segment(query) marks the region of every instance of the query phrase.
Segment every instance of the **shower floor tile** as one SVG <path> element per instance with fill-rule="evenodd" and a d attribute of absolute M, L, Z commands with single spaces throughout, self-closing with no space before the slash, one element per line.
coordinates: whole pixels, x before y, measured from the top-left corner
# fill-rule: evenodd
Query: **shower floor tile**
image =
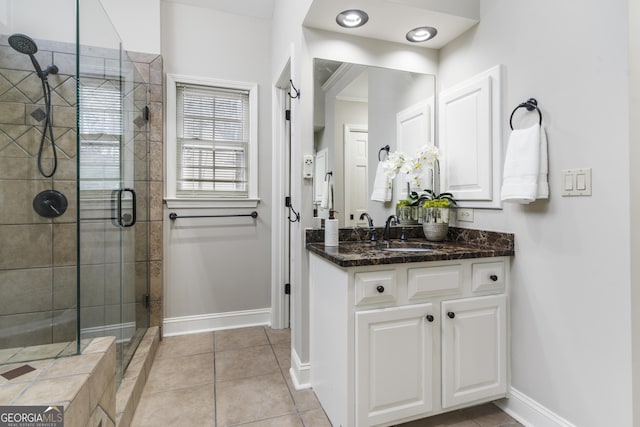
<path fill-rule="evenodd" d="M 240 425 L 244 427 L 332 427 L 312 389 L 295 390 L 288 373 L 290 364 L 290 330 L 273 330 L 266 326 L 249 328 L 167 337 L 160 344 L 148 380 L 133 418 L 132 427 L 162 426 L 199 427 L 203 426 L 220 427 Z M 396 427 L 427 427 L 431 426 L 474 427 L 522 426 L 491 403 L 400 425 Z"/>
<path fill-rule="evenodd" d="M 19 347 L 15 348 L 12 348 L 0 350 L 0 364 L 7 363 L 9 359 L 18 353 L 24 347 Z"/>
<path fill-rule="evenodd" d="M 7 363 L 11 363 L 36 360 L 53 358 L 57 357 L 69 346 L 69 342 L 63 342 L 61 343 L 49 344 L 25 347 L 6 360 Z"/>

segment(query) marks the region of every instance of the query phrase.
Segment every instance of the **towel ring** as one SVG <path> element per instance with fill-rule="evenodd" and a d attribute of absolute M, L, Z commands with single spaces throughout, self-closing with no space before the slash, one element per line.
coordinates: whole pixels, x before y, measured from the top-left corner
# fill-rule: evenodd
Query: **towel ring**
<path fill-rule="evenodd" d="M 536 98 L 531 98 L 524 102 L 519 104 L 512 112 L 510 118 L 510 127 L 512 131 L 514 128 L 512 122 L 513 117 L 516 111 L 520 108 L 525 108 L 529 111 L 533 111 L 534 109 L 538 112 L 539 116 L 539 125 L 542 125 L 542 115 L 540 110 L 537 105 L 538 105 Z"/>
<path fill-rule="evenodd" d="M 387 159 L 388 158 L 390 147 L 389 145 L 386 145 L 380 149 L 378 153 L 378 158 L 380 162 L 381 160 L 381 155 L 382 151 L 386 151 L 387 155 Z"/>

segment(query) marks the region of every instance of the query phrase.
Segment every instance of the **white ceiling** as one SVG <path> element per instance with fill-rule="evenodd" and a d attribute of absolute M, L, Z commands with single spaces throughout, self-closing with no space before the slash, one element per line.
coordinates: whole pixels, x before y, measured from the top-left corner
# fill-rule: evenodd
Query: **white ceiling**
<path fill-rule="evenodd" d="M 308 27 L 354 35 L 358 36 L 435 49 L 439 49 L 479 22 L 478 18 L 477 1 L 471 0 L 428 0 L 414 1 L 400 0 L 351 0 L 347 3 L 343 0 L 314 0 L 304 21 L 304 25 Z M 362 9 L 370 16 L 367 24 L 359 28 L 343 28 L 337 25 L 335 19 L 337 14 L 346 9 Z M 432 26 L 438 30 L 438 34 L 431 40 L 420 43 L 413 43 L 406 40 L 406 33 L 410 30 L 420 26 Z M 447 4 L 458 2 L 456 10 Z M 460 8 L 461 3 L 468 7 Z"/>
<path fill-rule="evenodd" d="M 368 82 L 368 70 L 365 70 L 348 85 L 337 95 L 336 99 L 342 99 L 354 101 L 364 102 L 368 102 L 368 91 L 369 87 Z"/>
<path fill-rule="evenodd" d="M 478 0 L 348 0 L 313 0 L 303 24 L 308 27 L 416 46 L 437 49 L 441 48 L 477 23 L 479 12 Z M 178 3 L 213 9 L 235 14 L 266 19 L 272 19 L 275 0 L 161 0 L 165 2 Z M 361 28 L 348 29 L 338 26 L 335 21 L 336 15 L 344 10 L 353 8 L 362 9 L 369 14 L 369 22 Z M 405 37 L 408 30 L 425 25 L 437 28 L 438 34 L 431 40 L 420 43 L 410 43 Z"/>
<path fill-rule="evenodd" d="M 165 2 L 186 4 L 199 7 L 208 8 L 239 15 L 250 16 L 265 19 L 272 19 L 274 4 L 275 0 L 161 0 Z"/>

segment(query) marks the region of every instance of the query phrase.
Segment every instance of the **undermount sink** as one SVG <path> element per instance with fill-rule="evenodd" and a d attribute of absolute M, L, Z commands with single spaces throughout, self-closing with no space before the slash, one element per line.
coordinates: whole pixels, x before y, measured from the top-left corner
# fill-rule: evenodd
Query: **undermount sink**
<path fill-rule="evenodd" d="M 384 248 L 382 249 L 386 251 L 397 252 L 426 252 L 433 251 L 433 249 L 420 247 L 392 247 L 390 248 Z"/>

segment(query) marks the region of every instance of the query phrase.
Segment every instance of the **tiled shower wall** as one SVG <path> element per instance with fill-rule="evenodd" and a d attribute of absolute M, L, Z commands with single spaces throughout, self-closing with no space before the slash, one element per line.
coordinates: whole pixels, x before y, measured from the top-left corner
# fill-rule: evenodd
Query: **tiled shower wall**
<path fill-rule="evenodd" d="M 149 238 L 149 257 L 150 326 L 162 327 L 163 303 L 163 242 L 162 238 L 163 222 L 163 138 L 164 134 L 163 125 L 163 65 L 162 56 L 142 53 L 128 52 L 130 57 L 143 80 L 149 84 L 149 105 L 150 113 L 148 154 L 149 206 L 149 224 L 148 228 Z M 141 236 L 135 240 L 141 239 L 145 236 Z"/>
<path fill-rule="evenodd" d="M 0 349 L 75 340 L 76 331 L 76 276 L 77 272 L 76 219 L 76 112 L 75 45 L 37 40 L 39 50 L 36 56 L 43 68 L 54 62 L 60 69 L 59 74 L 48 76 L 52 89 L 54 135 L 58 146 L 58 170 L 53 178 L 42 178 L 37 169 L 37 154 L 43 122 L 37 109 L 44 109 L 41 84 L 27 55 L 19 54 L 8 46 L 6 35 L 0 38 L 0 324 Z M 148 267 L 151 301 L 151 325 L 161 325 L 162 298 L 162 60 L 158 55 L 132 54 L 137 69 L 145 82 L 149 83 L 150 127 L 143 133 L 151 139 L 147 152 L 137 153 L 136 160 L 147 163 L 149 174 L 146 182 L 136 181 L 136 188 L 143 188 L 139 195 L 139 212 L 150 212 L 142 217 L 135 228 L 135 255 L 136 299 L 140 298 L 140 289 L 146 289 Z M 99 312 L 108 305 L 111 285 L 106 265 L 94 264 L 81 268 L 83 328 L 99 322 Z M 67 195 L 69 207 L 65 214 L 55 219 L 42 218 L 32 210 L 32 199 L 39 192 L 50 187 Z M 91 234 L 83 230 L 81 247 L 91 247 Z M 50 163 L 45 162 L 45 171 Z"/>
<path fill-rule="evenodd" d="M 42 178 L 37 167 L 37 154 L 44 121 L 42 117 L 44 106 L 41 83 L 28 56 L 17 52 L 8 46 L 7 36 L 0 38 L 0 317 L 0 349 L 75 340 L 76 328 L 76 114 L 75 46 L 66 44 L 38 42 L 40 49 L 35 56 L 43 67 L 53 63 L 59 66 L 59 74 L 49 76 L 52 92 L 53 129 L 58 147 L 58 168 L 53 178 Z M 41 191 L 52 188 L 66 195 L 70 206 L 63 215 L 54 219 L 41 218 L 32 207 L 33 197 Z M 45 151 L 44 170 L 49 171 L 51 154 Z"/>

